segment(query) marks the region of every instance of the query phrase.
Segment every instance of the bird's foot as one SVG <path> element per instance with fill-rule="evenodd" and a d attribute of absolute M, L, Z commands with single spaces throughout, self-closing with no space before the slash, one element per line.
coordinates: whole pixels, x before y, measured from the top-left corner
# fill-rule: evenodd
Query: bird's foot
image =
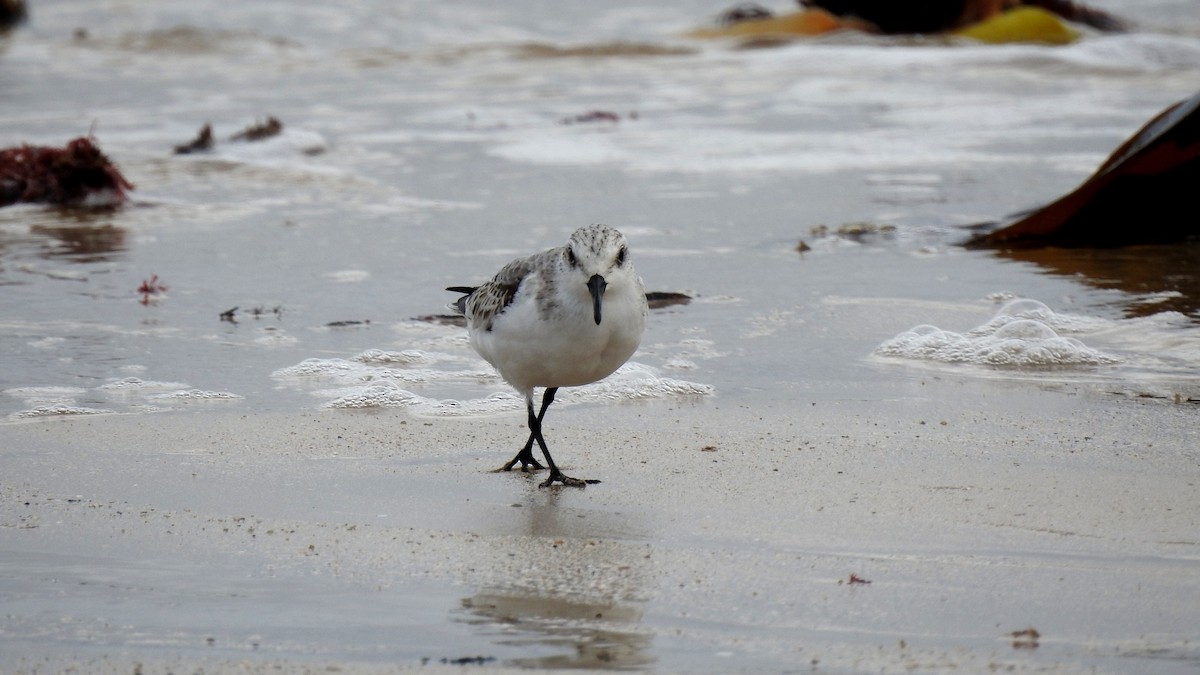
<path fill-rule="evenodd" d="M 521 464 L 520 470 L 523 472 L 542 470 L 546 468 L 534 458 L 531 451 L 525 449 L 520 452 L 511 460 L 494 472 L 504 472 L 511 471 L 518 462 Z"/>
<path fill-rule="evenodd" d="M 574 487 L 585 487 L 589 484 L 599 484 L 601 481 L 597 479 L 579 479 L 567 476 L 559 471 L 553 471 L 546 480 L 539 484 L 539 488 L 546 488 L 558 482 L 565 486 Z"/>

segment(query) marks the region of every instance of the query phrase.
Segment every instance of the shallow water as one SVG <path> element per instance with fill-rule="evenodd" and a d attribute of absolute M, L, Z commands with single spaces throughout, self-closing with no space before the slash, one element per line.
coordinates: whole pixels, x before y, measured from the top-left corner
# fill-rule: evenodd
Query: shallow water
<path fill-rule="evenodd" d="M 577 225 L 604 221 L 625 231 L 648 290 L 688 293 L 694 301 L 654 311 L 635 363 L 610 382 L 562 394 L 563 405 L 647 399 L 654 414 L 701 415 L 717 400 L 727 409 L 786 411 L 819 402 L 920 399 L 926 379 L 952 379 L 1005 396 L 1047 390 L 1115 398 L 1200 399 L 1200 250 L 1194 245 L 1097 252 L 1029 252 L 1007 256 L 961 249 L 964 227 L 1044 203 L 1077 185 L 1118 145 L 1165 106 L 1194 94 L 1200 65 L 1200 19 L 1189 0 L 1093 3 L 1142 21 L 1137 33 L 1089 37 L 1069 47 L 955 45 L 837 36 L 770 49 L 744 50 L 677 37 L 724 7 L 696 0 L 665 3 L 386 3 L 260 2 L 236 8 L 217 3 L 37 2 L 27 24 L 0 39 L 0 146 L 61 143 L 90 131 L 136 187 L 131 203 L 114 211 L 83 212 L 25 205 L 0 209 L 0 414 L 10 419 L 168 410 L 286 413 L 323 407 L 402 407 L 421 417 L 519 414 L 520 401 L 469 351 L 462 329 L 417 319 L 444 312 L 447 285 L 479 283 L 511 258 L 560 244 Z M 230 142 L 233 133 L 272 114 L 285 123 L 282 136 L 259 143 Z M 219 142 L 212 154 L 171 155 L 209 121 Z M 484 620 L 505 598 L 488 597 L 461 611 L 461 626 Z M 658 654 L 668 663 L 697 664 L 695 652 L 673 654 L 670 638 L 659 638 Z M 163 291 L 145 295 L 136 289 L 156 274 Z M 952 355 L 913 337 L 937 333 Z"/>
<path fill-rule="evenodd" d="M 1049 200 L 1079 182 L 1112 148 L 1165 105 L 1193 93 L 1200 29 L 1181 2 L 1138 7 L 1146 31 L 1120 36 L 1094 36 L 1067 48 L 888 43 L 843 36 L 750 52 L 674 37 L 716 9 L 698 2 L 548 11 L 535 3 L 494 7 L 279 4 L 232 12 L 200 4 L 154 9 L 64 2 L 36 8 L 29 24 L 4 38 L 0 137 L 5 143 L 58 144 L 90 129 L 137 187 L 133 203 L 114 212 L 83 213 L 23 205 L 0 212 L 0 281 L 6 286 L 0 341 L 7 356 L 0 412 L 20 414 L 144 410 L 200 405 L 276 410 L 320 405 L 306 382 L 272 375 L 311 358 L 349 359 L 366 350 L 421 350 L 462 363 L 428 373 L 410 387 L 435 400 L 478 400 L 504 387 L 456 372 L 479 369 L 457 330 L 415 325 L 412 318 L 442 312 L 447 284 L 478 283 L 511 257 L 558 244 L 579 224 L 607 221 L 628 233 L 650 289 L 692 293 L 696 302 L 656 313 L 637 363 L 748 401 L 801 387 L 812 397 L 859 396 L 896 376 L 869 360 L 875 346 L 918 324 L 937 323 L 921 303 L 940 302 L 973 318 L 941 328 L 961 331 L 1013 294 L 1114 323 L 1103 330 L 1140 336 L 1114 350 L 1114 362 L 1072 373 L 1120 389 L 1200 395 L 1178 384 L 1200 361 L 1200 349 L 1175 349 L 1173 361 L 1135 367 L 1168 343 L 1196 343 L 1191 320 L 1121 318 L 1167 308 L 1196 317 L 1194 247 L 1165 248 L 1159 256 L 1183 261 L 1169 278 L 1158 277 L 1153 255 L 1095 254 L 1081 266 L 1031 258 L 1032 264 L 957 250 L 961 227 Z M 285 134 L 259 144 L 227 141 L 236 131 L 271 114 L 284 120 Z M 172 156 L 208 120 L 219 142 L 212 154 Z M 850 236 L 835 233 L 847 222 L 895 227 Z M 847 314 L 845 299 L 870 305 L 871 323 Z M 166 289 L 152 296 L 135 291 L 154 274 Z M 1089 348 L 1104 349 L 1105 336 L 1084 336 Z"/>

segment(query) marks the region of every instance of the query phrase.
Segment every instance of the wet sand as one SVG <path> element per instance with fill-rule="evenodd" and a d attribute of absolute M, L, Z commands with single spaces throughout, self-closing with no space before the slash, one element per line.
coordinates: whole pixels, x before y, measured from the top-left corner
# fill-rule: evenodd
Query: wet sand
<path fill-rule="evenodd" d="M 464 419 L 422 419 L 399 411 L 244 414 L 222 411 L 33 420 L 0 425 L 0 594 L 9 599 L 0 615 L 0 672 L 178 672 L 380 672 L 409 667 L 653 669 L 657 671 L 976 672 L 1194 672 L 1200 661 L 1194 621 L 1200 601 L 1200 441 L 1195 406 L 1046 384 L 1040 387 L 931 376 L 911 380 L 911 392 L 885 400 L 796 402 L 751 409 L 721 400 L 576 405 L 557 410 L 547 419 L 550 446 L 568 473 L 604 482 L 584 489 L 537 489 L 534 475 L 490 473 L 524 440 L 520 414 Z"/>

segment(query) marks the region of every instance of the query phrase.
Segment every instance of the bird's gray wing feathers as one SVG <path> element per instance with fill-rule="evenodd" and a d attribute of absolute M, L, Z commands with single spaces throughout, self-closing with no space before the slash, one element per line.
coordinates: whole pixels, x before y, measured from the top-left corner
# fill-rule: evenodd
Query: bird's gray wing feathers
<path fill-rule="evenodd" d="M 532 258 L 521 258 L 513 261 L 506 265 L 489 281 L 477 287 L 451 287 L 446 290 L 465 293 L 454 305 L 471 323 L 477 329 L 490 331 L 495 317 L 507 308 L 515 296 L 522 282 L 535 268 Z"/>

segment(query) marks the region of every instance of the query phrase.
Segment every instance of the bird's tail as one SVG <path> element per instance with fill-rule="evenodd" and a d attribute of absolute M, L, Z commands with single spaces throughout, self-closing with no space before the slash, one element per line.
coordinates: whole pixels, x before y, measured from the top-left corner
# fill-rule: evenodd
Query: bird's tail
<path fill-rule="evenodd" d="M 451 292 L 462 293 L 463 295 L 453 302 L 446 306 L 447 308 L 459 315 L 466 316 L 466 304 L 467 300 L 477 287 L 453 286 L 445 289 Z"/>

